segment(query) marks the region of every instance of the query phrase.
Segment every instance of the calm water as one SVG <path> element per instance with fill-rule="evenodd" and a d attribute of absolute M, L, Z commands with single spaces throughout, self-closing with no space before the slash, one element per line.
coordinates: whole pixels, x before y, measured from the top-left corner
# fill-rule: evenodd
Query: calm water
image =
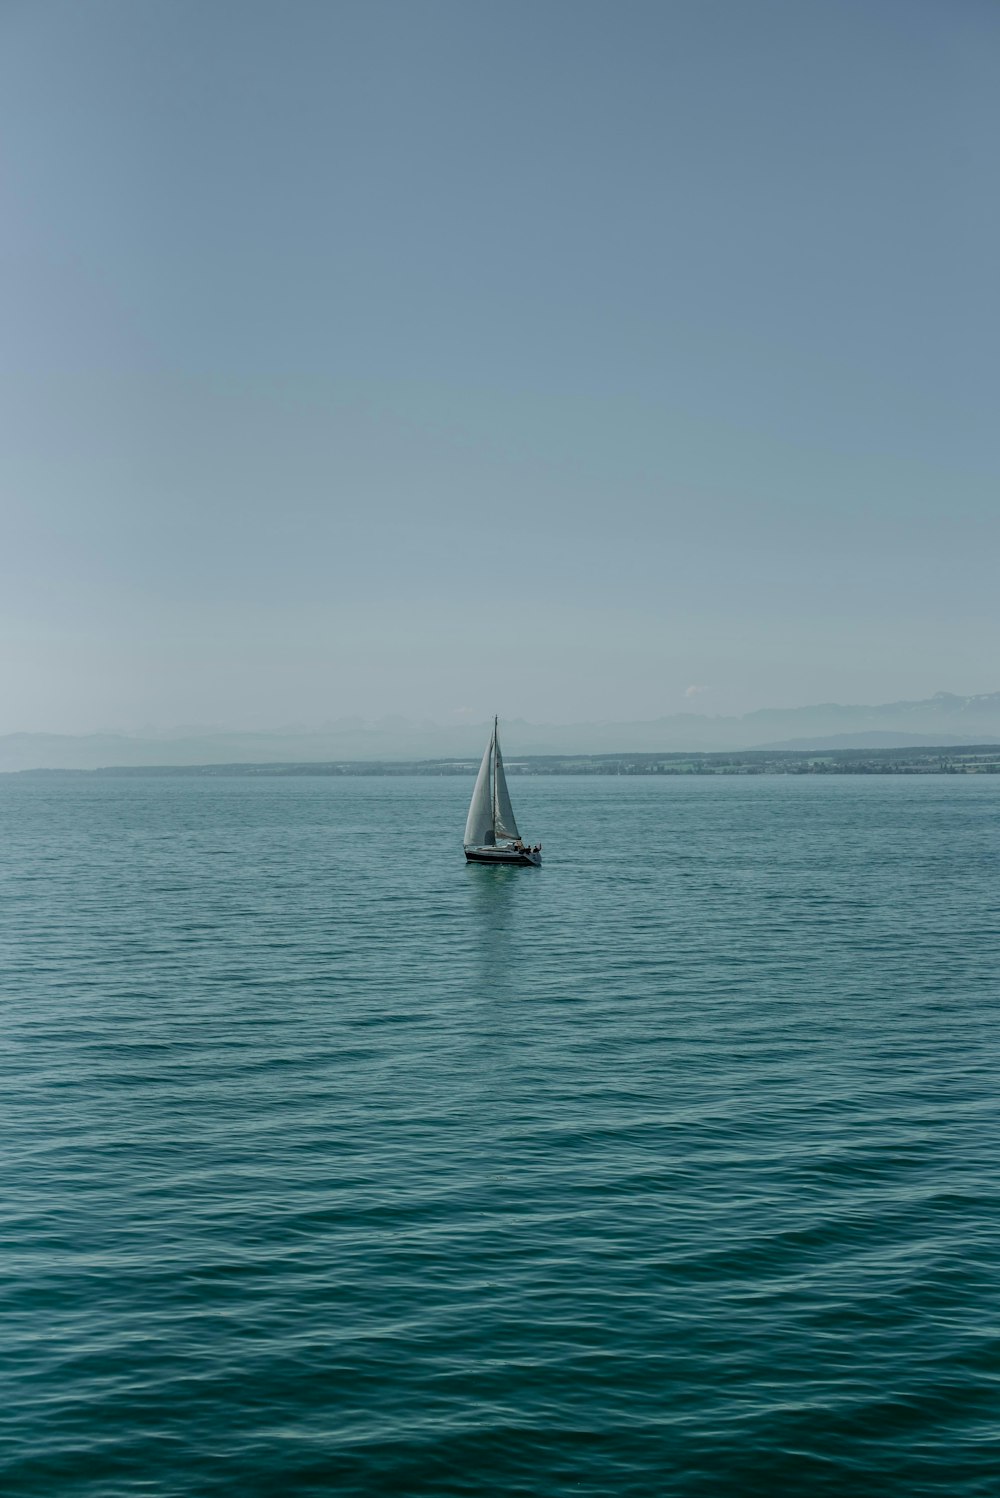
<path fill-rule="evenodd" d="M 1000 1488 L 1000 1119 L 998 1113 L 1000 782 L 986 779 L 513 780 L 523 831 L 545 841 L 543 870 L 466 867 L 459 844 L 472 779 L 46 780 L 0 779 L 0 925 L 4 934 L 0 1340 L 0 1493 L 15 1495 L 595 1495 L 995 1495 Z"/>

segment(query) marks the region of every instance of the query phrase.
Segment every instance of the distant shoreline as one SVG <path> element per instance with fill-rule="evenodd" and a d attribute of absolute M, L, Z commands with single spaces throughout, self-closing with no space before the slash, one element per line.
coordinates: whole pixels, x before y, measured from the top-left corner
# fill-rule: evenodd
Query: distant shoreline
<path fill-rule="evenodd" d="M 934 774 L 1000 774 L 1000 743 L 982 745 L 840 750 L 766 750 L 577 755 L 527 755 L 506 760 L 507 775 L 592 775 L 616 776 L 805 774 L 809 775 Z M 476 772 L 479 760 L 451 758 L 409 761 L 345 760 L 321 762 L 280 762 L 139 766 L 111 766 L 85 769 L 37 768 L 0 772 L 6 776 L 251 777 L 351 776 L 469 776 Z"/>

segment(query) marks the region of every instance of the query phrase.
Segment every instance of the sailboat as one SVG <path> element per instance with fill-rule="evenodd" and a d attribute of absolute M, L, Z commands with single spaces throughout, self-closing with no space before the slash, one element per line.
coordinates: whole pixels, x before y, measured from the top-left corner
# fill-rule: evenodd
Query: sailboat
<path fill-rule="evenodd" d="M 497 718 L 479 770 L 472 796 L 464 836 L 465 859 L 475 862 L 494 864 L 499 863 L 539 866 L 541 862 L 541 844 L 528 848 L 519 836 L 507 787 L 497 733 Z"/>

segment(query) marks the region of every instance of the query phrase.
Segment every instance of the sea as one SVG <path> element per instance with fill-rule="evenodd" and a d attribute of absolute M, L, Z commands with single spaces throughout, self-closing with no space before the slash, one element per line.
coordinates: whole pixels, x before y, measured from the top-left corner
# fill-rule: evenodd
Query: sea
<path fill-rule="evenodd" d="M 544 844 L 541 869 L 466 866 L 460 842 L 472 777 L 13 775 L 0 778 L 0 1040 L 0 1494 L 52 1498 L 269 1498 L 273 1495 L 702 1498 L 789 1495 L 972 1498 L 1000 1492 L 1000 779 L 983 776 L 512 777 L 522 834 Z"/>

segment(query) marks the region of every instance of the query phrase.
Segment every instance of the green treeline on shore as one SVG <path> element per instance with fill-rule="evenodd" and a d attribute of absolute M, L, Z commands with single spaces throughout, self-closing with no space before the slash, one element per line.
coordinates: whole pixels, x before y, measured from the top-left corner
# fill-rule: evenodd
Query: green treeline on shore
<path fill-rule="evenodd" d="M 818 750 L 756 750 L 706 753 L 688 752 L 664 753 L 525 756 L 504 761 L 508 775 L 775 775 L 1000 774 L 1000 744 L 905 748 Z M 135 776 L 278 776 L 467 775 L 476 771 L 479 760 L 444 759 L 415 761 L 362 761 L 210 764 L 183 766 L 108 767 L 94 770 L 27 770 L 20 774 L 124 775 Z"/>

